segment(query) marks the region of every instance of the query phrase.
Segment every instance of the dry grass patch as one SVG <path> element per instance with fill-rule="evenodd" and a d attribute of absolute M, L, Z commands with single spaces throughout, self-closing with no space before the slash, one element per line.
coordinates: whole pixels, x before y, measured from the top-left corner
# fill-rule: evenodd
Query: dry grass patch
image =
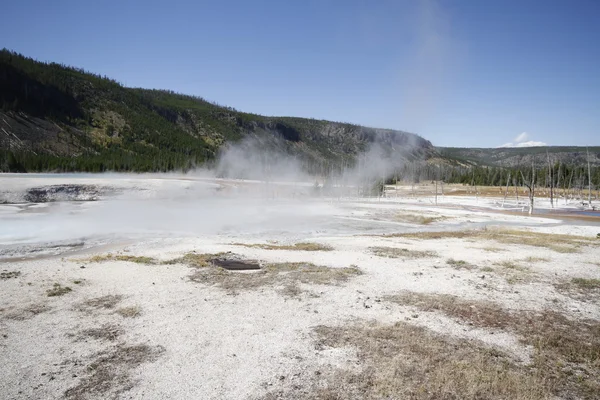
<path fill-rule="evenodd" d="M 385 237 L 392 237 L 394 238 L 399 237 L 413 239 L 429 240 L 442 239 L 457 239 L 470 238 L 475 236 L 477 231 L 440 231 L 438 232 L 425 231 L 421 232 L 399 233 L 379 235 Z"/>
<path fill-rule="evenodd" d="M 356 349 L 358 360 L 354 368 L 338 368 L 324 372 L 317 378 L 302 381 L 304 385 L 269 394 L 266 398 L 322 399 L 423 399 L 507 399 L 528 400 L 549 398 L 551 389 L 541 374 L 529 373 L 526 368 L 515 364 L 511 359 L 503 354 L 465 340 L 458 340 L 434 334 L 426 329 L 401 322 L 391 325 L 384 325 L 375 322 L 337 327 L 320 326 L 315 329 L 318 349 L 350 347 Z"/>
<path fill-rule="evenodd" d="M 448 231 L 436 232 L 416 232 L 386 235 L 388 237 L 401 237 L 424 240 L 445 239 L 464 239 L 469 238 L 494 241 L 505 244 L 524 245 L 547 248 L 560 253 L 570 253 L 579 252 L 582 246 L 599 246 L 600 244 L 596 239 L 580 236 L 557 234 L 551 234 L 535 232 L 503 229 L 486 229 L 484 230 Z"/>
<path fill-rule="evenodd" d="M 283 296 L 291 298 L 299 298 L 303 291 L 298 284 L 290 283 L 291 284 L 287 284 L 284 288 L 280 290 L 280 292 Z"/>
<path fill-rule="evenodd" d="M 502 261 L 493 264 L 502 268 L 496 268 L 493 272 L 505 278 L 507 283 L 513 285 L 519 283 L 525 283 L 530 282 L 534 280 L 535 275 L 529 268 L 518 263 L 513 261 Z"/>
<path fill-rule="evenodd" d="M 226 253 L 206 254 L 201 254 L 192 252 L 184 255 L 184 256 L 170 260 L 165 262 L 165 264 L 185 264 L 195 268 L 201 268 L 208 267 L 213 265 L 211 259 L 227 254 Z"/>
<path fill-rule="evenodd" d="M 91 398 L 122 398 L 122 394 L 131 389 L 134 385 L 130 376 L 131 370 L 145 363 L 155 361 L 165 350 L 160 346 L 153 347 L 146 345 L 130 345 L 120 344 L 109 350 L 101 352 L 95 355 L 93 360 L 86 369 L 87 375 L 83 378 L 74 386 L 65 391 L 64 398 L 69 399 L 79 400 Z"/>
<path fill-rule="evenodd" d="M 121 335 L 124 333 L 122 329 L 115 325 L 110 324 L 106 324 L 98 328 L 91 328 L 83 330 L 78 334 L 76 340 L 81 341 L 87 340 L 89 338 L 97 340 L 114 341 Z"/>
<path fill-rule="evenodd" d="M 437 311 L 477 326 L 485 328 L 498 328 L 512 331 L 519 335 L 522 342 L 534 348 L 533 362 L 527 373 L 535 375 L 540 374 L 545 385 L 560 397 L 593 399 L 600 390 L 600 322 L 593 320 L 572 320 L 553 310 L 538 312 L 523 311 L 519 312 L 510 312 L 491 302 L 471 301 L 448 295 L 431 295 L 415 293 L 405 293 L 388 299 L 403 305 L 410 305 L 426 311 Z"/>
<path fill-rule="evenodd" d="M 417 214 L 403 213 L 399 213 L 395 215 L 394 220 L 405 223 L 424 225 L 427 225 L 437 221 L 443 219 L 442 217 L 438 217 L 426 216 Z"/>
<path fill-rule="evenodd" d="M 4 316 L 7 319 L 20 321 L 27 320 L 45 312 L 49 311 L 51 309 L 46 304 L 41 303 L 37 304 L 32 304 L 22 309 L 15 310 L 8 313 Z"/>
<path fill-rule="evenodd" d="M 489 246 L 481 248 L 481 250 L 488 252 L 496 253 L 501 252 L 507 251 L 508 250 L 498 247 Z"/>
<path fill-rule="evenodd" d="M 176 262 L 184 263 L 195 269 L 189 277 L 191 281 L 219 287 L 231 293 L 246 290 L 254 290 L 261 287 L 270 286 L 280 286 L 284 287 L 283 294 L 297 294 L 296 288 L 286 289 L 295 286 L 300 283 L 307 284 L 335 285 L 340 284 L 362 273 L 356 266 L 340 268 L 332 268 L 304 262 L 275 263 L 263 265 L 260 269 L 252 271 L 230 271 L 217 265 L 228 260 L 232 262 L 246 262 L 252 264 L 257 262 L 250 260 L 246 261 L 242 259 L 238 255 L 226 253 L 216 254 L 202 254 L 190 253 L 176 260 Z"/>
<path fill-rule="evenodd" d="M 51 297 L 62 296 L 72 291 L 73 290 L 69 287 L 60 285 L 59 283 L 55 283 L 52 288 L 47 290 L 46 292 L 48 297 Z"/>
<path fill-rule="evenodd" d="M 549 262 L 550 260 L 550 259 L 542 257 L 530 257 L 532 256 L 525 258 L 523 261 L 530 263 L 545 262 Z"/>
<path fill-rule="evenodd" d="M 268 250 L 284 250 L 307 251 L 332 251 L 333 247 L 328 245 L 316 243 L 306 242 L 301 242 L 290 245 L 283 245 L 264 243 L 266 244 L 253 244 L 237 243 L 233 243 L 233 245 L 246 247 L 251 248 L 258 248 Z"/>
<path fill-rule="evenodd" d="M 21 272 L 19 271 L 7 271 L 3 272 L 0 272 L 0 280 L 6 280 L 19 277 L 21 274 Z"/>
<path fill-rule="evenodd" d="M 600 279 L 588 278 L 574 278 L 570 281 L 553 285 L 558 291 L 568 296 L 581 301 L 594 302 L 600 301 Z"/>
<path fill-rule="evenodd" d="M 573 278 L 571 282 L 573 284 L 577 286 L 578 288 L 583 289 L 600 289 L 600 279 L 596 279 L 592 278 L 591 279 L 585 278 Z"/>
<path fill-rule="evenodd" d="M 446 264 L 451 266 L 452 268 L 460 270 L 460 269 L 464 269 L 471 270 L 475 268 L 474 266 L 463 260 L 458 260 L 450 258 L 446 260 Z"/>
<path fill-rule="evenodd" d="M 71 260 L 77 262 L 82 262 L 99 263 L 109 261 L 119 261 L 136 263 L 141 264 L 146 264 L 151 265 L 160 263 L 157 260 L 151 257 L 141 256 L 124 255 L 120 254 L 114 255 L 110 253 L 103 255 L 96 255 L 88 258 L 76 259 Z"/>
<path fill-rule="evenodd" d="M 81 308 L 86 309 L 92 309 L 99 310 L 103 309 L 107 310 L 110 309 L 114 309 L 121 300 L 122 302 L 123 296 L 121 295 L 106 295 L 100 297 L 89 299 L 83 302 Z"/>
<path fill-rule="evenodd" d="M 115 312 L 125 318 L 134 318 L 140 316 L 142 313 L 141 307 L 137 306 L 131 306 L 127 307 L 123 307 L 116 310 Z"/>
<path fill-rule="evenodd" d="M 369 247 L 369 251 L 374 254 L 381 257 L 394 258 L 421 258 L 438 257 L 437 253 L 430 251 L 423 251 L 411 250 L 404 248 L 400 248 L 380 246 L 381 247 Z"/>
<path fill-rule="evenodd" d="M 522 272 L 529 272 L 529 268 L 512 261 L 501 261 L 493 264 L 507 269 Z"/>

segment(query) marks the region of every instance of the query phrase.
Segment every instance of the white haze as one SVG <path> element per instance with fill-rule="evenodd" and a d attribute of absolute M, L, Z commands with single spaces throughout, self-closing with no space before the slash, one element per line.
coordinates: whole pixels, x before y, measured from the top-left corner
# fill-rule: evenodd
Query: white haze
<path fill-rule="evenodd" d="M 212 169 L 198 169 L 189 173 L 147 174 L 49 174 L 18 176 L 0 176 L 0 197 L 22 203 L 27 189 L 62 184 L 85 185 L 114 188 L 118 194 L 104 196 L 100 202 L 63 202 L 45 203 L 34 209 L 15 204 L 0 205 L 0 244 L 67 241 L 98 237 L 126 238 L 136 235 L 152 237 L 224 234 L 231 235 L 271 235 L 276 238 L 278 232 L 312 235 L 336 225 L 339 230 L 339 218 L 345 214 L 332 199 L 336 198 L 363 195 L 375 185 L 375 181 L 389 175 L 403 163 L 401 159 L 387 156 L 389 149 L 376 143 L 366 152 L 360 155 L 358 163 L 333 176 L 312 176 L 305 171 L 300 160 L 283 150 L 284 141 L 268 148 L 260 139 L 252 137 L 237 144 L 225 148 Z"/>

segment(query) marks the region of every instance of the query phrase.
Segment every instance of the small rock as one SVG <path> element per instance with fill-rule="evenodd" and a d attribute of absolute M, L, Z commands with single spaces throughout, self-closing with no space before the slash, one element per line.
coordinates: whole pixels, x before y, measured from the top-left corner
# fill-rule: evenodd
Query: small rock
<path fill-rule="evenodd" d="M 80 269 L 85 269 L 86 267 L 82 265 L 81 267 L 80 265 Z"/>

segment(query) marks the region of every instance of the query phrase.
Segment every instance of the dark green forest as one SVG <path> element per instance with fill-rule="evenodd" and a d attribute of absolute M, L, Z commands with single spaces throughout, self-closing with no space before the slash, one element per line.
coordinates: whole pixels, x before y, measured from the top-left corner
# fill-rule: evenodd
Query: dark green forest
<path fill-rule="evenodd" d="M 411 165 L 409 164 L 398 170 L 385 182 L 392 185 L 396 180 L 408 182 L 434 181 L 475 186 L 522 186 L 524 181 L 529 182 L 533 174 L 532 166 L 506 167 L 474 166 L 462 166 L 441 164 Z M 539 162 L 535 168 L 535 185 L 539 187 L 546 187 L 580 189 L 588 188 L 588 169 L 586 164 L 572 164 L 554 163 L 549 166 Z M 590 167 L 592 187 L 596 188 L 600 187 L 600 167 Z"/>
<path fill-rule="evenodd" d="M 138 172 L 180 170 L 186 170 L 214 159 L 218 151 L 225 143 L 238 141 L 249 135 L 265 138 L 265 143 L 275 143 L 274 138 L 281 139 L 280 149 L 301 159 L 308 169 L 320 174 L 331 164 L 347 165 L 372 142 L 381 140 L 405 149 L 404 154 L 408 159 L 425 158 L 436 153 L 431 143 L 413 134 L 398 131 L 380 130 L 349 124 L 310 119 L 287 117 L 267 117 L 245 113 L 195 97 L 167 91 L 124 87 L 115 80 L 79 69 L 55 63 L 43 63 L 5 49 L 0 54 L 0 171 L 134 171 Z"/>
<path fill-rule="evenodd" d="M 0 52 L 0 172 L 78 172 L 128 171 L 141 172 L 187 170 L 212 162 L 224 144 L 238 141 L 249 135 L 263 138 L 266 146 L 271 145 L 301 161 L 307 172 L 322 175 L 334 175 L 355 162 L 357 156 L 376 141 L 407 162 L 389 179 L 433 180 L 474 185 L 505 185 L 510 176 L 510 184 L 521 182 L 524 175 L 531 174 L 531 161 L 537 165 L 537 185 L 587 185 L 587 153 L 576 147 L 558 147 L 507 149 L 481 149 L 435 148 L 425 139 L 406 132 L 374 129 L 343 123 L 291 117 L 267 117 L 242 112 L 207 101 L 203 98 L 166 91 L 125 87 L 113 79 L 61 64 L 40 62 L 5 49 Z M 592 147 L 592 182 L 596 186 L 600 185 L 600 147 Z M 555 160 L 549 173 L 545 161 L 548 156 Z"/>

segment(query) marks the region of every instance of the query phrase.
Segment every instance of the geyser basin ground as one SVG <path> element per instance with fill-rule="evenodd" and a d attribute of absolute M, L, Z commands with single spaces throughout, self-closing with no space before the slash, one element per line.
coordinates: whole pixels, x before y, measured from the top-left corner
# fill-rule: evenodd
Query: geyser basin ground
<path fill-rule="evenodd" d="M 597 357 L 600 346 L 600 240 L 595 239 L 600 227 L 594 220 L 556 219 L 490 212 L 498 200 L 446 195 L 435 206 L 430 195 L 382 199 L 310 198 L 311 186 L 289 185 L 279 193 L 272 185 L 179 176 L 60 176 L 0 177 L 0 195 L 17 200 L 29 188 L 77 184 L 93 186 L 95 199 L 65 198 L 38 204 L 9 201 L 0 206 L 0 387 L 1 398 L 170 398 L 391 398 L 594 398 L 599 384 Z M 213 259 L 259 261 L 261 270 L 229 271 L 218 266 Z M 78 196 L 86 196 L 83 190 L 70 190 Z"/>

